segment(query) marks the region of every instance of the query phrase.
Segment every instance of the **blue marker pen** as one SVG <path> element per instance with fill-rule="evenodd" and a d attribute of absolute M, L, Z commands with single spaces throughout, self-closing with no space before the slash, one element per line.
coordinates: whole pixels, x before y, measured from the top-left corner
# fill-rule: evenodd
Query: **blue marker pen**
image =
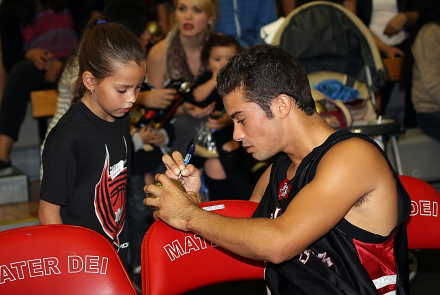
<path fill-rule="evenodd" d="M 188 164 L 195 151 L 195 146 L 196 145 L 192 144 L 188 151 L 188 152 L 185 157 L 184 160 L 185 167 Z M 178 178 L 180 179 L 182 175 L 180 171 Z"/>

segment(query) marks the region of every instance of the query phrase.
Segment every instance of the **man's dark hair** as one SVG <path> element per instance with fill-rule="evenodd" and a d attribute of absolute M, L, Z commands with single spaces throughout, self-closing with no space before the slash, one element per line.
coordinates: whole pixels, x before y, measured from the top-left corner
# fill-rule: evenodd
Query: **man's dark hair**
<path fill-rule="evenodd" d="M 302 65 L 288 52 L 282 49 L 278 46 L 270 45 L 256 45 L 247 48 L 232 57 L 228 63 L 219 71 L 217 81 L 217 88 L 219 95 L 223 97 L 237 90 L 241 91 L 246 101 L 253 102 L 260 106 L 268 118 L 272 118 L 273 114 L 270 108 L 273 100 L 281 94 L 285 94 L 291 97 L 295 102 L 299 109 L 308 115 L 312 115 L 316 109 L 314 101 L 311 95 L 310 85 L 305 71 Z"/>

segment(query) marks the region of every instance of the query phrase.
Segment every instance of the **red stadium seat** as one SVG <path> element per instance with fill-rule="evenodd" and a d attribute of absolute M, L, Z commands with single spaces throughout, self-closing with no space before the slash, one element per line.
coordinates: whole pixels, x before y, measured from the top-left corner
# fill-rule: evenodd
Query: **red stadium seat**
<path fill-rule="evenodd" d="M 244 258 L 227 251 L 192 233 L 175 230 L 161 221 L 156 221 L 150 228 L 144 238 L 142 245 L 142 286 L 143 294 L 154 295 L 180 294 L 206 286 L 224 282 L 248 280 L 264 280 L 264 262 Z M 258 204 L 254 202 L 237 200 L 209 201 L 199 205 L 203 208 L 223 215 L 235 217 L 251 217 Z"/>
<path fill-rule="evenodd" d="M 83 294 L 137 294 L 121 261 L 113 246 L 101 235 L 89 229 L 76 226 L 64 225 L 39 225 L 19 228 L 0 232 L 0 294 L 31 294 L 35 295 L 60 294 L 70 294 L 74 295 Z"/>
<path fill-rule="evenodd" d="M 439 210 L 440 194 L 430 185 L 424 181 L 413 177 L 400 175 L 399 177 L 402 183 L 409 194 L 411 199 L 411 214 L 407 221 L 408 241 L 409 249 L 440 249 L 440 227 Z"/>
<path fill-rule="evenodd" d="M 142 246 L 142 266 L 143 274 L 142 285 L 143 295 L 154 295 L 180 294 L 206 286 L 229 281 L 260 279 L 264 279 L 264 263 L 240 257 L 219 247 L 213 246 L 202 238 L 189 232 L 184 232 L 173 229 L 161 221 L 156 221 L 149 230 L 144 238 Z M 404 186 L 410 195 L 412 211 L 407 223 L 409 249 L 421 249 L 425 248 L 440 249 L 440 222 L 438 214 L 438 205 L 440 201 L 440 194 L 429 184 L 417 178 L 406 176 L 399 176 Z M 201 203 L 200 207 L 207 208 L 220 214 L 235 217 L 250 217 L 257 207 L 257 203 L 246 201 L 230 200 Z"/>

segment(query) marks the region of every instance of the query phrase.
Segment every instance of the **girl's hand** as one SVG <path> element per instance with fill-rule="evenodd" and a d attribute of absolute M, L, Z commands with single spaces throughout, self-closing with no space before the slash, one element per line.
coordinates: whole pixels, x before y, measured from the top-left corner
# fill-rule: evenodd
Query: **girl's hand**
<path fill-rule="evenodd" d="M 202 108 L 198 107 L 189 103 L 185 104 L 184 106 L 185 108 L 185 112 L 191 116 L 198 119 L 203 118 L 208 116 L 214 111 L 215 103 L 215 102 L 212 103 L 207 106 L 208 107 Z"/>
<path fill-rule="evenodd" d="M 206 125 L 211 129 L 219 130 L 228 126 L 232 124 L 232 121 L 227 114 L 223 114 L 222 117 L 221 117 L 217 119 L 209 117 L 207 119 Z"/>
<path fill-rule="evenodd" d="M 49 67 L 44 75 L 45 81 L 53 83 L 56 82 L 56 81 L 60 75 L 63 68 L 63 64 L 62 62 L 57 60 L 54 60 L 50 63 L 50 67 Z"/>
<path fill-rule="evenodd" d="M 217 85 L 217 76 L 219 69 L 217 69 L 213 71 L 212 74 L 213 74 L 211 78 L 211 80 L 214 80 L 215 81 L 215 85 Z"/>
<path fill-rule="evenodd" d="M 162 146 L 165 140 L 165 135 L 163 134 L 158 134 L 149 142 L 155 146 L 159 147 Z"/>
<path fill-rule="evenodd" d="M 25 58 L 33 62 L 36 67 L 40 70 L 48 69 L 48 59 L 52 58 L 52 55 L 48 50 L 37 48 L 33 49 L 30 49 L 25 52 Z"/>
<path fill-rule="evenodd" d="M 139 103 L 143 105 L 147 108 L 160 109 L 164 109 L 168 107 L 175 98 L 177 91 L 174 89 L 163 88 L 161 89 L 157 89 L 149 91 L 141 92 L 139 95 Z"/>
<path fill-rule="evenodd" d="M 138 133 L 141 138 L 143 143 L 145 144 L 149 144 L 150 143 L 155 144 L 151 141 L 153 141 L 156 135 L 156 130 L 149 125 L 146 125 L 138 130 Z"/>

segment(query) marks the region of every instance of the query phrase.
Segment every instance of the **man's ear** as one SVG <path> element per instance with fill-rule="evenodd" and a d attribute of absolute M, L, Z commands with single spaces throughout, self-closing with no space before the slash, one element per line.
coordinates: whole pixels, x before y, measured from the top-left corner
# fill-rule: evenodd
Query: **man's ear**
<path fill-rule="evenodd" d="M 280 118 L 284 118 L 285 117 L 289 114 L 291 110 L 291 106 L 293 102 L 291 98 L 287 95 L 283 94 L 281 94 L 274 100 L 275 104 L 275 110 Z"/>
<path fill-rule="evenodd" d="M 96 80 L 94 76 L 88 71 L 84 71 L 82 75 L 82 79 L 83 83 L 87 89 L 93 91 L 95 88 L 96 84 Z"/>

